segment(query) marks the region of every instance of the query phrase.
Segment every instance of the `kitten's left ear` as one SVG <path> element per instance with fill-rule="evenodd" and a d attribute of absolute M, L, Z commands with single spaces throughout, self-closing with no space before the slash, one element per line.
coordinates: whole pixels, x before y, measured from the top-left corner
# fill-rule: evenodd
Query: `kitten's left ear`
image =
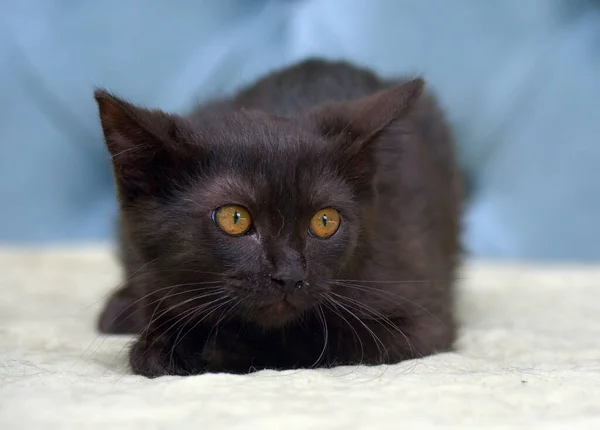
<path fill-rule="evenodd" d="M 357 155 L 372 143 L 384 131 L 407 115 L 419 100 L 423 92 L 425 82 L 421 77 L 402 84 L 396 85 L 354 101 L 326 104 L 318 107 L 309 112 L 310 118 L 317 123 L 320 132 L 328 138 L 333 139 L 339 150 L 346 156 L 351 158 Z"/>

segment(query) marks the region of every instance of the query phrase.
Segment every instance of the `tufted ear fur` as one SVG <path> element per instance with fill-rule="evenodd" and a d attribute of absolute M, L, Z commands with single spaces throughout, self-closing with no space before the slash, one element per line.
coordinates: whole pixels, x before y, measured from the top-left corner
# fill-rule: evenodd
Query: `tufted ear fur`
<path fill-rule="evenodd" d="M 190 161 L 201 152 L 199 145 L 192 145 L 192 133 L 184 119 L 158 110 L 151 110 L 135 106 L 103 90 L 96 90 L 94 95 L 99 108 L 100 119 L 107 147 L 112 157 L 115 178 L 121 201 L 130 201 L 142 196 L 156 196 L 168 190 L 171 183 L 190 167 Z"/>

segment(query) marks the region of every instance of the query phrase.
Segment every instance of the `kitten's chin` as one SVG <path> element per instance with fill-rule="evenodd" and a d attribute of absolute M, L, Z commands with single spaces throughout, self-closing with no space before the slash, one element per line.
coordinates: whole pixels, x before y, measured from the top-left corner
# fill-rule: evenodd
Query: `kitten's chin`
<path fill-rule="evenodd" d="M 285 299 L 265 305 L 257 306 L 254 312 L 251 312 L 251 316 L 252 322 L 265 328 L 278 328 L 292 323 L 302 316 L 306 310 L 305 306 L 300 307 Z"/>

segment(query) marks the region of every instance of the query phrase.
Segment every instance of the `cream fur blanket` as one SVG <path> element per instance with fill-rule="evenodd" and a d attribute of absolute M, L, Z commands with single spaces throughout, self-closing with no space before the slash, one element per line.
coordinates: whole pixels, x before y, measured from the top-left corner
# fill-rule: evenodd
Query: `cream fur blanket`
<path fill-rule="evenodd" d="M 119 271 L 107 248 L 76 249 L 69 250 L 0 252 L 0 429 L 115 429 L 119 428 L 168 429 L 233 429 L 290 430 L 435 428 L 448 425 L 460 428 L 581 428 L 600 429 L 600 268 L 470 264 L 463 269 L 458 310 L 463 326 L 456 352 L 385 367 L 282 372 L 262 372 L 248 376 L 208 375 L 182 378 L 168 377 L 150 380 L 128 374 L 125 350 L 131 339 L 100 336 L 94 330 L 95 317 L 106 293 L 119 282 Z"/>

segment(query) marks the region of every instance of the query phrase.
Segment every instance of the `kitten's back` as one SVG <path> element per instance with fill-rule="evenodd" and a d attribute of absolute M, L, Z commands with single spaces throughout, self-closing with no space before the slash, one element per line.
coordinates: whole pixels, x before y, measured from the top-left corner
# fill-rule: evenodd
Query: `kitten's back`
<path fill-rule="evenodd" d="M 236 108 L 245 108 L 258 109 L 274 115 L 283 116 L 293 116 L 311 107 L 327 101 L 339 101 L 356 99 L 372 93 L 386 87 L 387 83 L 368 70 L 345 63 L 314 59 L 309 59 L 289 68 L 273 72 L 255 84 L 243 90 L 233 99 L 233 103 Z"/>

